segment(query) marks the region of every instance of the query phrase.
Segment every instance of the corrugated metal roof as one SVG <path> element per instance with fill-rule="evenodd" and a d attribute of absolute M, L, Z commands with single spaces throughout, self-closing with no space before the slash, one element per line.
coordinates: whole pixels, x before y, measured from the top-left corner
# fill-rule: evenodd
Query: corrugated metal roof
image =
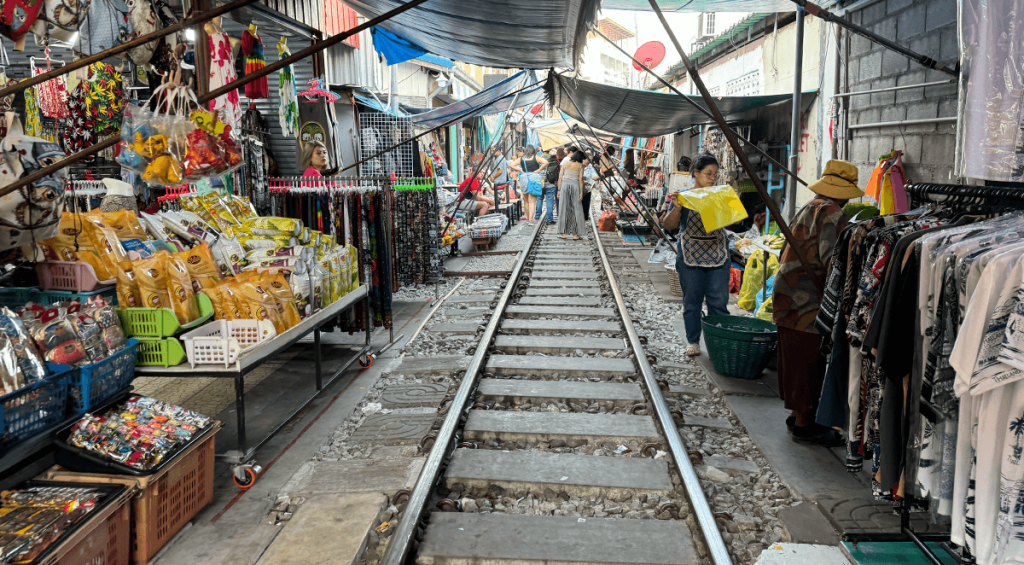
<path fill-rule="evenodd" d="M 790 0 L 659 0 L 658 5 L 661 10 L 669 12 L 791 12 L 796 10 L 796 4 Z M 648 0 L 602 0 L 602 10 L 613 10 L 653 11 Z"/>
<path fill-rule="evenodd" d="M 772 15 L 768 13 L 756 13 L 742 20 L 715 38 L 705 46 L 691 53 L 687 54 L 690 61 L 695 61 L 702 56 L 712 52 L 719 46 L 733 38 L 741 35 L 754 26 Z M 664 72 L 666 76 L 672 76 L 684 68 L 682 61 L 677 62 Z"/>
<path fill-rule="evenodd" d="M 335 45 L 326 50 L 325 59 L 329 84 L 333 85 L 351 87 L 360 87 L 379 92 L 386 89 L 386 83 L 387 77 L 385 65 L 381 62 L 373 48 L 372 39 L 369 29 L 359 33 L 360 48 L 356 49 L 346 44 Z"/>

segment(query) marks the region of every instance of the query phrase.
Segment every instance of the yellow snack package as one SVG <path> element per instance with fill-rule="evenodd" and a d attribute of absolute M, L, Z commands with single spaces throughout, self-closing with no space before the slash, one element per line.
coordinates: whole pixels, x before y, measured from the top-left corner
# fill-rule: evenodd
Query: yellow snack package
<path fill-rule="evenodd" d="M 220 270 L 212 255 L 211 251 L 205 242 L 191 249 L 173 254 L 185 263 L 191 282 L 192 292 L 197 293 L 217 285 L 219 278 Z"/>
<path fill-rule="evenodd" d="M 171 257 L 170 253 L 165 251 L 159 251 L 151 257 L 134 263 L 134 270 L 139 287 L 142 307 L 151 308 L 171 308 L 171 303 L 167 288 L 167 266 Z"/>
<path fill-rule="evenodd" d="M 205 289 L 204 292 L 210 299 L 214 309 L 214 319 L 232 320 L 237 319 L 236 314 L 237 310 L 234 303 L 233 297 L 231 297 L 223 287 L 215 286 Z"/>
<path fill-rule="evenodd" d="M 184 261 L 177 257 L 171 256 L 166 265 L 166 282 L 171 308 L 180 324 L 184 325 L 199 317 L 199 313 L 192 287 L 192 282 L 188 270 Z"/>
<path fill-rule="evenodd" d="M 230 195 L 225 198 L 225 202 L 234 216 L 241 222 L 258 217 L 258 215 L 247 197 L 242 197 L 234 195 Z"/>
<path fill-rule="evenodd" d="M 241 224 L 240 231 L 256 236 L 262 235 L 271 236 L 283 235 L 295 237 L 302 233 L 303 227 L 301 220 L 291 218 L 273 217 L 257 217 L 246 221 Z"/>
<path fill-rule="evenodd" d="M 239 222 L 231 213 L 224 203 L 216 193 L 211 192 L 204 195 L 197 197 L 198 202 L 205 208 L 214 221 L 211 225 L 215 226 L 228 236 L 232 238 L 237 230 Z"/>
<path fill-rule="evenodd" d="M 142 300 L 139 286 L 136 280 L 133 263 L 129 261 L 124 261 L 117 264 L 117 280 L 116 291 L 119 305 L 123 307 L 142 307 Z"/>
<path fill-rule="evenodd" d="M 130 239 L 149 240 L 148 235 L 142 226 L 138 217 L 134 211 L 122 209 L 114 212 L 99 212 L 98 210 L 87 213 L 99 218 L 103 224 L 113 229 L 119 239 Z"/>
<path fill-rule="evenodd" d="M 236 319 L 261 319 L 257 317 L 257 310 L 249 299 L 241 293 L 241 284 L 233 280 L 221 286 L 231 298 L 235 305 L 236 315 Z"/>
<path fill-rule="evenodd" d="M 245 282 L 236 284 L 235 289 L 238 295 L 242 297 L 248 302 L 255 319 L 260 320 L 270 320 L 273 324 L 278 335 L 288 329 L 278 308 L 277 300 L 260 285 L 257 279 Z"/>
<path fill-rule="evenodd" d="M 292 327 L 300 322 L 300 317 L 296 300 L 284 274 L 276 274 L 264 277 L 265 284 L 268 291 L 278 300 L 282 307 L 282 314 L 285 322 L 288 327 Z"/>
<path fill-rule="evenodd" d="M 349 287 L 350 291 L 353 291 L 360 286 L 360 273 L 358 259 L 358 252 L 357 248 L 351 245 L 347 245 L 346 248 L 349 256 L 351 281 L 350 279 Z"/>

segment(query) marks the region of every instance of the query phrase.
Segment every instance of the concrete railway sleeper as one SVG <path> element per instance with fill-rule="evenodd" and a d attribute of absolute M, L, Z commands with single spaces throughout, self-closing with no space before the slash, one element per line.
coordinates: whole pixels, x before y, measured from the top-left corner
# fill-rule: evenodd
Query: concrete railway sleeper
<path fill-rule="evenodd" d="M 431 347 L 434 357 L 406 357 L 390 373 L 425 382 L 448 383 L 433 425 L 415 448 L 427 457 L 414 488 L 388 510 L 389 521 L 363 557 L 365 565 L 430 565 L 534 563 L 731 564 L 733 560 L 690 460 L 702 462 L 702 454 L 685 448 L 678 426 L 729 425 L 729 422 L 686 414 L 684 392 L 693 392 L 653 372 L 657 358 L 643 349 L 645 340 L 636 334 L 594 225 L 583 241 L 561 240 L 551 228 L 538 227 L 508 280 L 484 279 L 459 289 L 440 312 L 443 319 L 427 328 L 447 336 Z"/>

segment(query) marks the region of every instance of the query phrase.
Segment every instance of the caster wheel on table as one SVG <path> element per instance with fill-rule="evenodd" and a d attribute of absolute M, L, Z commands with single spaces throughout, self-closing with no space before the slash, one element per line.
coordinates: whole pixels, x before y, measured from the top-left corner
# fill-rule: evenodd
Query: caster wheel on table
<path fill-rule="evenodd" d="M 247 465 L 234 469 L 232 476 L 233 481 L 239 488 L 246 489 L 250 488 L 256 481 L 262 469 L 257 465 Z"/>
<path fill-rule="evenodd" d="M 360 367 L 365 369 L 371 367 L 373 363 L 373 357 L 369 356 L 365 358 L 361 357 L 357 360 Z"/>

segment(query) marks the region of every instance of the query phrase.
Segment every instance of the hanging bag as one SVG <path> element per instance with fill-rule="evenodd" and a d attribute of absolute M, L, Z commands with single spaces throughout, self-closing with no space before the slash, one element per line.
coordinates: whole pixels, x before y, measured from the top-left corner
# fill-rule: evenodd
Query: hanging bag
<path fill-rule="evenodd" d="M 79 38 L 74 48 L 77 53 L 88 56 L 121 45 L 132 38 L 133 29 L 129 6 L 122 0 L 92 0 L 88 14 L 83 24 Z"/>

